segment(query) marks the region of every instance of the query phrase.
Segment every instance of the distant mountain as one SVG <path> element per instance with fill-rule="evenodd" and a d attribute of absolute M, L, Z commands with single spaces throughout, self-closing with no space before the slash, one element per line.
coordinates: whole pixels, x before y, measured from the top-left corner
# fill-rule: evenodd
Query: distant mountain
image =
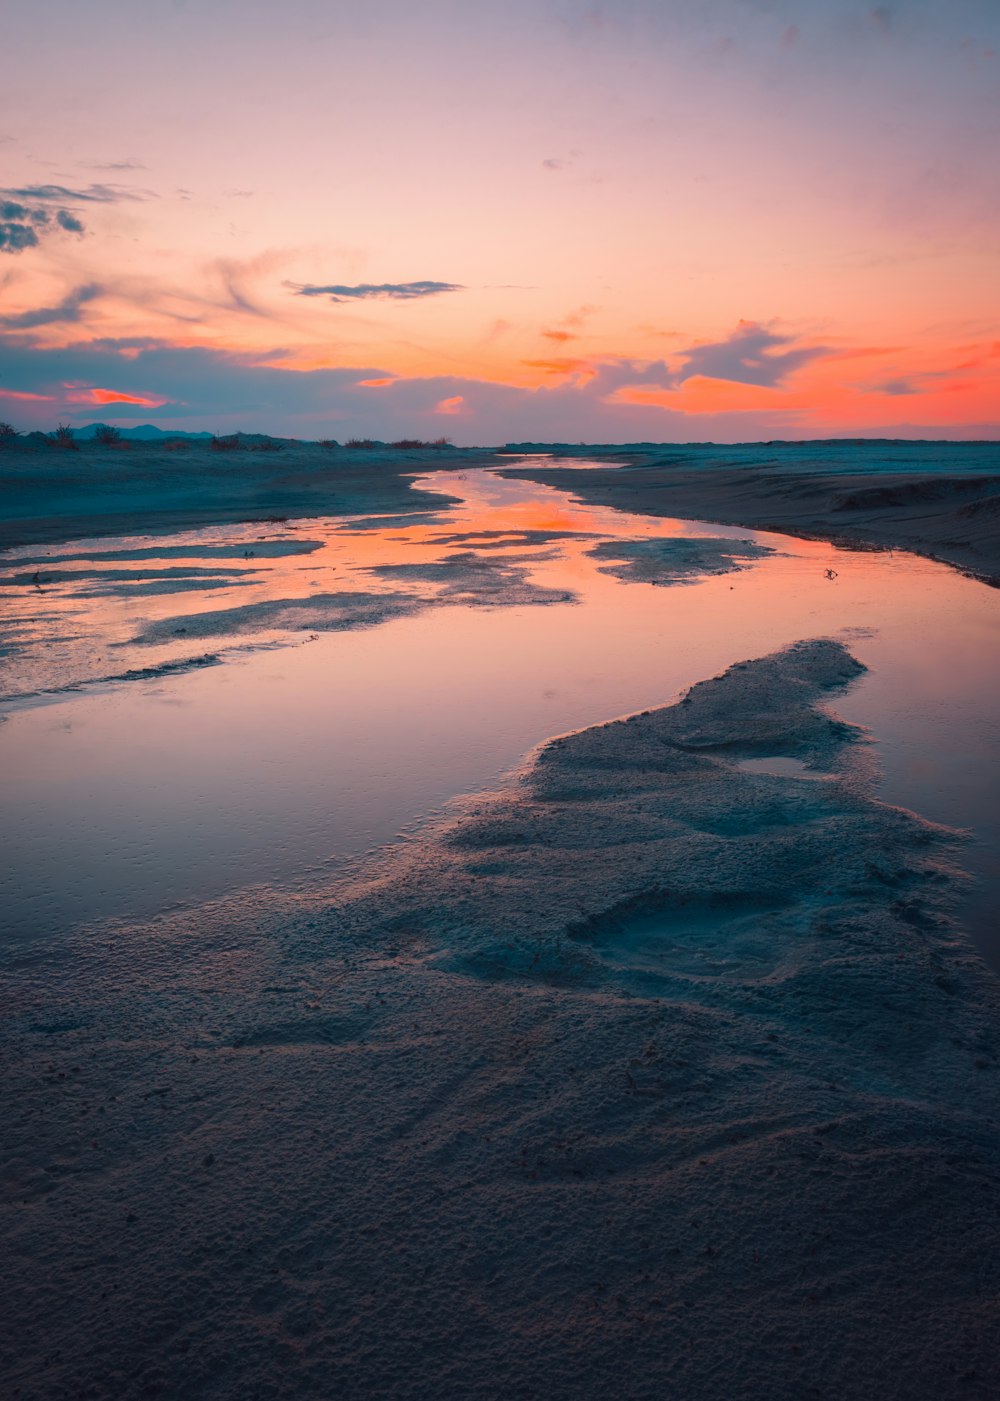
<path fill-rule="evenodd" d="M 142 440 L 175 439 L 209 440 L 214 436 L 211 432 L 186 432 L 178 430 L 164 430 L 152 424 L 143 424 L 129 427 L 119 426 L 118 431 L 123 439 Z M 100 423 L 92 423 L 75 430 L 75 436 L 84 440 L 92 438 L 106 425 Z"/>

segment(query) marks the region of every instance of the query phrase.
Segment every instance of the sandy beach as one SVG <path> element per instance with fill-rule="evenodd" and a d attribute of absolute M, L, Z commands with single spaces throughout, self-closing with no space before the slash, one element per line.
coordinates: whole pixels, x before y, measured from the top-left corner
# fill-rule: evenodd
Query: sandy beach
<path fill-rule="evenodd" d="M 1000 1394 L 1000 337 L 1000 0 L 511 0 L 503 5 L 357 0 L 133 5 L 47 0 L 4 8 L 0 210 L 0 1401 L 998 1401 Z"/>
<path fill-rule="evenodd" d="M 2 1375 L 11 1397 L 316 1398 L 621 1397 L 764 1401 L 993 1398 L 999 1386 L 1000 996 L 964 925 L 970 835 L 880 798 L 877 738 L 839 715 L 867 674 L 858 640 L 816 634 L 703 675 L 680 699 L 545 739 L 495 786 L 464 793 L 404 835 L 293 888 L 276 880 L 146 917 L 105 917 L 1 946 L 6 1012 L 0 1043 L 6 1103 Z M 2 586 L 56 632 L 34 648 L 24 627 L 8 639 L 7 670 L 41 691 L 9 694 L 36 705 L 52 673 L 83 689 L 89 728 L 127 685 L 185 713 L 198 660 L 239 681 L 258 648 L 508 615 L 526 646 L 536 620 L 575 616 L 595 586 L 618 630 L 648 596 L 652 637 L 697 589 L 709 589 L 731 648 L 760 623 L 764 570 L 791 568 L 834 615 L 879 591 L 865 573 L 838 596 L 824 574 L 835 554 L 678 521 L 674 534 L 636 534 L 642 517 L 680 509 L 652 466 L 562 468 L 490 454 L 378 455 L 285 475 L 250 454 L 194 502 L 153 453 L 132 498 L 113 477 L 125 455 L 30 459 L 46 473 L 93 469 L 92 515 L 74 516 L 75 546 L 65 543 L 68 517 L 43 515 L 44 474 L 23 485 Z M 563 495 L 503 495 L 527 477 L 634 512 L 569 515 Z M 800 476 L 740 469 L 758 483 L 800 509 Z M 83 646 L 76 632 L 110 609 L 107 636 Z M 906 588 L 913 569 L 886 558 L 886 587 Z M 708 521 L 753 512 L 700 499 Z M 929 513 L 891 528 L 930 540 Z M 967 546 L 983 566 L 997 543 L 983 536 Z M 286 713 L 252 708 L 250 734 Z M 944 489 L 935 539 L 957 509 Z M 237 695 L 221 690 L 221 706 L 235 724 Z M 865 489 L 882 490 L 887 476 L 873 465 Z"/>
<path fill-rule="evenodd" d="M 308 897 L 221 901 L 192 913 L 7 957 L 8 1010 L 2 1047 L 8 1116 L 4 1372 L 10 1396 L 421 1397 L 622 1395 L 635 1398 L 992 1397 L 998 1384 L 998 989 L 953 922 L 962 848 L 957 835 L 873 800 L 864 737 L 836 717 L 837 697 L 862 670 L 841 644 L 812 640 L 695 686 L 681 702 L 544 744 L 500 791 L 469 800 L 419 837 Z M 798 761 L 797 777 L 743 768 L 759 755 Z"/>

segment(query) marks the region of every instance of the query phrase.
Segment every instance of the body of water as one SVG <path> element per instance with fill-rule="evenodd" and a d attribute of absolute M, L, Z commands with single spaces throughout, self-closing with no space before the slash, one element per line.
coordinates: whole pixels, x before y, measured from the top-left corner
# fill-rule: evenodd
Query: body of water
<path fill-rule="evenodd" d="M 7 662 L 0 740 L 3 933 L 7 939 L 51 938 L 87 922 L 142 917 L 248 886 L 311 882 L 374 846 L 400 839 L 455 794 L 487 787 L 548 736 L 670 701 L 693 682 L 804 637 L 841 636 L 870 672 L 834 704 L 840 714 L 870 731 L 879 765 L 881 797 L 974 834 L 966 856 L 980 883 L 965 912 L 975 939 L 997 967 L 1000 943 L 991 918 L 997 899 L 1000 594 L 944 566 L 906 553 L 852 552 L 764 532 L 642 516 L 577 503 L 567 492 L 478 470 L 421 477 L 420 486 L 463 501 L 434 515 L 227 526 L 160 537 L 109 539 L 11 551 L 2 560 Z M 600 543 L 665 538 L 747 540 L 773 550 L 735 571 L 688 577 L 672 586 L 614 577 L 591 551 Z M 323 627 L 323 601 L 343 592 L 375 601 L 365 626 Z M 450 573 L 472 568 L 492 585 L 497 570 L 525 580 L 520 592 L 443 593 Z M 265 613 L 277 601 L 292 601 L 302 612 Z"/>

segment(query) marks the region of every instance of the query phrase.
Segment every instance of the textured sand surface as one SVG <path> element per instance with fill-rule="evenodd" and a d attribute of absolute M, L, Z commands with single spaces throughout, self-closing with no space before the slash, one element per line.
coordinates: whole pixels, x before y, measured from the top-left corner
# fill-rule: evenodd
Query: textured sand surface
<path fill-rule="evenodd" d="M 592 557 L 611 562 L 600 566 L 601 570 L 624 580 L 664 585 L 695 581 L 708 575 L 724 573 L 745 568 L 752 562 L 775 553 L 770 547 L 755 542 L 697 537 L 673 537 L 601 542 L 589 550 Z"/>
<path fill-rule="evenodd" d="M 861 668 L 838 643 L 817 640 L 731 669 L 676 704 L 546 743 L 501 792 L 463 801 L 446 819 L 310 898 L 247 897 L 141 927 L 105 926 L 72 943 L 6 954 L 3 1372 L 10 1397 L 336 1398 L 605 1397 L 764 1401 L 993 1398 L 1000 1392 L 1000 1155 L 996 986 L 951 921 L 961 848 L 954 834 L 872 799 L 868 745 L 828 708 Z M 773 755 L 801 761 L 809 777 L 746 772 L 740 763 Z"/>

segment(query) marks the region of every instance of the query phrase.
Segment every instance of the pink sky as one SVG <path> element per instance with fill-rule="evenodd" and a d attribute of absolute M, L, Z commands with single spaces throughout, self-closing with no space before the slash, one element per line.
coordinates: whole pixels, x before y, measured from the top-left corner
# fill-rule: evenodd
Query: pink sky
<path fill-rule="evenodd" d="M 529 438 L 686 440 L 870 434 L 1000 437 L 1000 7 L 992 0 L 904 0 L 876 7 L 847 0 L 616 0 L 512 0 L 505 7 L 395 0 L 128 4 L 121 0 L 37 0 L 5 19 L 7 63 L 0 101 L 0 416 L 22 427 L 94 420 L 335 436 L 445 433 L 462 443 Z"/>

